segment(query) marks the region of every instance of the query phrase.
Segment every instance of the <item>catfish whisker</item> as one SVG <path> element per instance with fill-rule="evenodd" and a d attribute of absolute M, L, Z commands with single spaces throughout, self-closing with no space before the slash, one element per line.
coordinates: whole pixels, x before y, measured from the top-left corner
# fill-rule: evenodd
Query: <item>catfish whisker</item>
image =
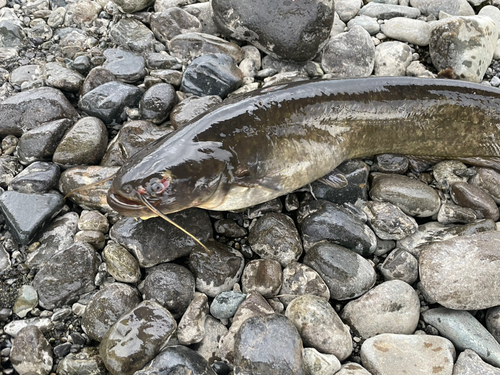
<path fill-rule="evenodd" d="M 116 173 L 109 177 L 91 184 L 85 185 L 72 190 L 66 194 L 63 198 L 65 201 L 67 197 L 68 197 L 79 191 L 87 189 L 94 186 L 98 185 L 102 183 L 113 179 L 116 175 Z"/>

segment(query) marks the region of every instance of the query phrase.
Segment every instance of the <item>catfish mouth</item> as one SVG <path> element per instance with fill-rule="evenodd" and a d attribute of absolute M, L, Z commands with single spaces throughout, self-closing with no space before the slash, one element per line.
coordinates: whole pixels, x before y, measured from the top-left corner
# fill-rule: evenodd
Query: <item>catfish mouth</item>
<path fill-rule="evenodd" d="M 137 201 L 127 198 L 122 195 L 115 189 L 111 187 L 108 192 L 107 197 L 107 201 L 109 205 L 112 209 L 116 211 L 120 214 L 126 216 L 146 218 L 147 217 L 153 217 L 158 216 L 149 209 L 141 202 Z M 150 202 L 153 206 L 160 202 L 159 201 L 155 202 Z"/>

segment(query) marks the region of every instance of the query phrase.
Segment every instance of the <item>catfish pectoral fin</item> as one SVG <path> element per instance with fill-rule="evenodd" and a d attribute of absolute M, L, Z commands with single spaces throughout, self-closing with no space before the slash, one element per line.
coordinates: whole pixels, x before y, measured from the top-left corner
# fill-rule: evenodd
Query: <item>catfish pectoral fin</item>
<path fill-rule="evenodd" d="M 341 172 L 337 169 L 334 170 L 334 171 L 318 180 L 319 181 L 333 188 L 337 188 L 338 189 L 346 187 L 348 183 L 346 176 Z"/>
<path fill-rule="evenodd" d="M 260 179 L 254 179 L 246 178 L 236 179 L 230 183 L 231 185 L 248 188 L 262 188 L 276 192 L 280 192 L 284 190 L 284 186 L 283 185 L 280 177 L 267 177 Z"/>

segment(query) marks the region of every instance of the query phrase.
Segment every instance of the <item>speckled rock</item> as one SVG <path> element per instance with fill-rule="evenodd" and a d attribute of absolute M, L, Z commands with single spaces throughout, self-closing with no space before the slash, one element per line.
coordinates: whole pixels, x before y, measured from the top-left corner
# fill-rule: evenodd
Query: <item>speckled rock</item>
<path fill-rule="evenodd" d="M 133 13 L 141 10 L 148 7 L 154 3 L 154 0 L 138 0 L 134 1 L 122 0 L 113 0 L 113 1 L 123 13 Z"/>
<path fill-rule="evenodd" d="M 340 370 L 341 366 L 340 362 L 335 355 L 319 353 L 316 349 L 308 347 L 303 349 L 302 354 L 304 363 L 305 373 L 307 375 L 325 375 L 336 374 L 338 370 Z"/>
<path fill-rule="evenodd" d="M 202 97 L 193 96 L 189 97 L 184 100 L 176 105 L 173 109 L 170 115 L 170 119 L 172 124 L 174 128 L 178 128 L 182 127 L 191 121 L 191 120 L 200 115 L 207 112 L 221 102 L 221 98 L 216 95 L 211 95 Z"/>
<path fill-rule="evenodd" d="M 438 18 L 441 11 L 451 15 L 458 15 L 460 8 L 460 0 L 410 0 L 409 2 L 411 6 L 420 10 L 422 14 L 426 16 L 431 14 Z"/>
<path fill-rule="evenodd" d="M 382 202 L 370 201 L 363 205 L 363 210 L 367 215 L 369 224 L 379 238 L 386 240 L 399 240 L 417 231 L 418 226 L 415 219 L 403 213 L 399 207 L 387 202 Z"/>
<path fill-rule="evenodd" d="M 245 294 L 251 291 L 256 291 L 266 298 L 270 298 L 276 296 L 280 290 L 282 282 L 282 277 L 281 266 L 279 262 L 271 259 L 256 259 L 247 263 L 244 269 L 241 280 L 242 290 Z"/>
<path fill-rule="evenodd" d="M 104 259 L 107 265 L 107 272 L 117 281 L 127 283 L 134 283 L 139 281 L 141 277 L 141 272 L 138 261 L 124 247 L 117 244 L 112 241 L 109 241 L 103 252 Z"/>
<path fill-rule="evenodd" d="M 494 169 L 486 168 L 477 168 L 476 173 L 471 179 L 470 182 L 471 184 L 480 188 L 484 191 L 488 193 L 495 201 L 498 205 L 500 202 L 500 173 Z"/>
<path fill-rule="evenodd" d="M 131 52 L 118 49 L 106 49 L 103 54 L 106 59 L 103 67 L 119 80 L 128 83 L 134 83 L 142 80 L 146 76 L 145 63 L 145 59 L 141 56 L 135 54 Z"/>
<path fill-rule="evenodd" d="M 131 50 L 139 53 L 153 51 L 153 44 L 155 40 L 153 32 L 139 20 L 132 18 L 121 18 L 116 24 L 111 27 L 109 32 L 113 40 L 119 45 L 126 46 Z"/>
<path fill-rule="evenodd" d="M 298 296 L 307 294 L 319 296 L 327 300 L 330 300 L 330 292 L 328 287 L 317 272 L 308 266 L 297 262 L 293 262 L 283 269 L 282 284 L 279 297 L 281 302 L 286 306 L 294 299 Z"/>
<path fill-rule="evenodd" d="M 239 306 L 245 299 L 247 295 L 243 293 L 234 291 L 226 291 L 220 293 L 215 297 L 210 306 L 210 312 L 215 318 L 220 319 L 228 319 L 233 317 L 237 310 Z"/>
<path fill-rule="evenodd" d="M 196 292 L 195 291 L 194 296 L 179 322 L 176 334 L 177 340 L 184 345 L 189 345 L 200 342 L 205 337 L 205 320 L 209 311 L 208 298 L 205 294 Z"/>
<path fill-rule="evenodd" d="M 9 184 L 9 188 L 16 191 L 29 194 L 38 193 L 46 193 L 57 186 L 60 175 L 60 170 L 57 164 L 45 162 L 34 162 L 27 167 L 13 178 Z"/>
<path fill-rule="evenodd" d="M 401 280 L 411 285 L 418 279 L 418 260 L 410 253 L 402 249 L 397 248 L 392 251 L 383 262 L 379 269 L 385 280 Z"/>
<path fill-rule="evenodd" d="M 154 85 L 145 92 L 139 103 L 139 109 L 142 119 L 151 121 L 156 124 L 159 124 L 167 120 L 173 107 L 174 107 L 177 102 L 177 98 L 174 87 L 167 83 L 159 83 Z"/>
<path fill-rule="evenodd" d="M 10 360 L 14 368 L 19 375 L 48 375 L 51 371 L 53 363 L 52 353 L 52 349 L 39 328 L 35 326 L 27 326 L 19 331 L 16 337 L 13 341 L 10 353 Z"/>
<path fill-rule="evenodd" d="M 45 65 L 45 81 L 47 85 L 61 90 L 73 92 L 77 92 L 83 84 L 84 78 L 81 74 L 71 69 L 69 69 L 57 63 L 49 63 Z"/>
<path fill-rule="evenodd" d="M 157 39 L 165 43 L 172 39 L 176 36 L 180 34 L 192 32 L 201 32 L 202 28 L 201 24 L 197 17 L 190 14 L 183 9 L 176 7 L 171 7 L 162 12 L 156 12 L 151 15 L 150 26 Z"/>
<path fill-rule="evenodd" d="M 80 373 L 84 374 L 101 375 L 106 375 L 106 370 L 103 362 L 99 355 L 98 349 L 94 347 L 84 347 L 79 353 L 69 353 L 66 357 L 62 358 L 57 367 L 57 374 L 64 375 L 72 375 Z"/>
<path fill-rule="evenodd" d="M 344 364 L 343 364 L 340 370 L 336 373 L 334 374 L 339 375 L 370 375 L 372 374 L 365 369 L 359 364 L 354 362 L 348 362 Z"/>

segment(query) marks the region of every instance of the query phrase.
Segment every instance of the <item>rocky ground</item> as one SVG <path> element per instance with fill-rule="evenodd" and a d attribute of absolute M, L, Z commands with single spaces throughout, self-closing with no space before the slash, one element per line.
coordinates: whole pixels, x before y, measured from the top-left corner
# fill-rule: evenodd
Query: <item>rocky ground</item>
<path fill-rule="evenodd" d="M 402 76 L 454 78 L 496 87 L 500 85 L 499 1 L 471 0 L 389 0 L 373 2 L 350 0 L 325 1 L 266 2 L 256 7 L 252 1 L 128 0 L 0 0 L 0 188 L 0 243 L 0 368 L 3 374 L 269 374 L 362 375 L 423 374 L 484 375 L 500 374 L 500 278 L 499 233 L 500 173 L 481 161 L 428 160 L 388 154 L 347 161 L 338 168 L 349 184 L 337 190 L 318 181 L 291 194 L 237 213 L 189 209 L 168 216 L 207 245 L 206 249 L 160 218 L 145 220 L 121 217 L 105 203 L 109 180 L 128 157 L 156 139 L 186 125 L 193 118 L 208 111 L 229 96 L 278 83 L 319 78 L 349 78 L 375 76 Z M 74 189 L 90 185 L 64 200 L 63 196 Z"/>

